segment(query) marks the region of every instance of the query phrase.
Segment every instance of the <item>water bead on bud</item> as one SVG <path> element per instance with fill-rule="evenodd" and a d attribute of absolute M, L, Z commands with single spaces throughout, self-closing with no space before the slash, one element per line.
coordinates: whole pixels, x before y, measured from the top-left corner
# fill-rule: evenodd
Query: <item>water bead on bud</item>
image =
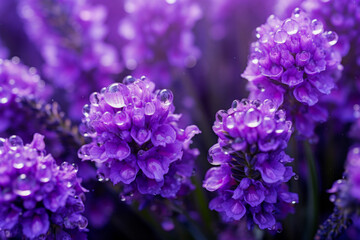
<path fill-rule="evenodd" d="M 128 76 L 127 76 L 123 79 L 123 83 L 126 85 L 128 85 L 135 82 L 136 80 L 137 79 L 130 75 Z"/>
<path fill-rule="evenodd" d="M 90 112 L 91 109 L 89 104 L 85 104 L 83 107 L 82 112 L 84 116 L 89 116 Z"/>
<path fill-rule="evenodd" d="M 90 95 L 89 99 L 90 103 L 94 106 L 98 106 L 98 105 L 100 102 L 100 96 L 98 92 L 94 92 Z"/>
<path fill-rule="evenodd" d="M 160 100 L 161 103 L 167 106 L 171 104 L 173 101 L 173 94 L 170 90 L 164 89 L 160 91 L 159 90 L 158 96 L 157 94 L 159 100 Z"/>
<path fill-rule="evenodd" d="M 296 20 L 291 19 L 287 19 L 287 21 L 286 19 L 283 25 L 283 29 L 290 35 L 293 35 L 297 33 L 299 29 L 299 25 Z"/>
<path fill-rule="evenodd" d="M 286 42 L 287 38 L 288 38 L 288 34 L 284 31 L 283 30 L 279 30 L 275 33 L 274 38 L 274 42 L 281 44 Z"/>
<path fill-rule="evenodd" d="M 336 44 L 338 40 L 338 36 L 335 32 L 331 31 L 327 31 L 329 32 L 324 33 L 324 35 L 329 45 L 331 46 Z"/>
<path fill-rule="evenodd" d="M 9 140 L 10 147 L 12 150 L 16 150 L 18 148 L 23 147 L 23 142 L 21 138 L 18 136 L 14 135 L 10 137 Z"/>
<path fill-rule="evenodd" d="M 28 196 L 32 193 L 33 189 L 33 187 L 35 183 L 33 179 L 28 177 L 26 174 L 22 174 L 15 180 L 14 185 L 14 193 L 16 193 L 18 195 L 23 197 Z"/>
<path fill-rule="evenodd" d="M 248 126 L 249 127 L 253 128 L 259 126 L 261 124 L 262 118 L 260 111 L 254 108 L 250 108 L 245 114 L 244 120 L 244 124 Z"/>
<path fill-rule="evenodd" d="M 145 105 L 145 110 L 144 108 L 145 115 L 146 115 L 150 116 L 154 114 L 156 110 L 156 107 L 154 103 L 152 102 L 147 102 Z"/>
<path fill-rule="evenodd" d="M 219 110 L 216 114 L 216 120 L 220 123 L 222 123 L 224 119 L 227 115 L 227 112 L 224 110 Z"/>
<path fill-rule="evenodd" d="M 125 106 L 126 105 L 125 101 L 125 97 L 127 94 L 127 90 L 126 86 L 120 83 L 113 83 L 107 88 L 104 94 L 104 98 L 107 103 L 111 106 L 115 108 L 121 108 Z"/>
<path fill-rule="evenodd" d="M 324 29 L 323 24 L 320 20 L 316 19 L 313 19 L 311 23 L 312 34 L 313 33 L 315 35 L 317 35 L 323 32 Z"/>

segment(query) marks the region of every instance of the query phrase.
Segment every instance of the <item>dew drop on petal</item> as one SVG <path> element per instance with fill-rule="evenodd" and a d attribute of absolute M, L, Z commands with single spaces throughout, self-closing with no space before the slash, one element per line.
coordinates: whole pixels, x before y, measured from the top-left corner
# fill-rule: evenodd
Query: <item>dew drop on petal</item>
<path fill-rule="evenodd" d="M 259 110 L 252 108 L 250 108 L 245 114 L 244 118 L 244 122 L 246 126 L 253 128 L 259 126 L 262 120 L 261 113 Z"/>
<path fill-rule="evenodd" d="M 274 38 L 274 42 L 278 43 L 279 44 L 285 43 L 288 37 L 288 35 L 285 31 L 281 30 L 279 30 L 275 33 Z"/>
<path fill-rule="evenodd" d="M 335 32 L 331 31 L 327 31 L 329 32 L 324 33 L 324 35 L 329 45 L 332 46 L 336 44 L 338 40 L 338 36 Z"/>
<path fill-rule="evenodd" d="M 316 35 L 317 35 L 323 32 L 324 28 L 323 29 L 323 24 L 320 20 L 316 19 L 313 19 L 311 23 L 311 29 L 313 34 Z"/>
<path fill-rule="evenodd" d="M 299 23 L 292 19 L 288 19 L 284 21 L 283 28 L 289 35 L 293 35 L 297 33 L 299 29 Z"/>

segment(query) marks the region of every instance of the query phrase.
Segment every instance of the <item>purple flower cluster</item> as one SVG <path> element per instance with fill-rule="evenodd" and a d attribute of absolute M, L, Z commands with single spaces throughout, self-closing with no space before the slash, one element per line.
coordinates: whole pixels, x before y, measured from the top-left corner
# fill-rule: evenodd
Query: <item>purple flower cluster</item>
<path fill-rule="evenodd" d="M 185 188 L 192 186 L 189 178 L 192 174 L 194 166 L 194 159 L 198 154 L 196 149 L 190 149 L 189 146 L 194 135 L 200 133 L 199 129 L 193 125 L 181 130 L 178 126 L 178 122 L 181 116 L 174 113 L 173 96 L 172 92 L 165 89 L 154 92 L 155 84 L 144 77 L 138 80 L 128 75 L 122 83 L 114 83 L 98 92 L 92 93 L 90 97 L 90 105 L 85 105 L 83 109 L 84 115 L 82 129 L 84 136 L 92 137 L 92 142 L 82 146 L 78 153 L 79 158 L 95 162 L 98 168 L 98 176 L 100 181 L 109 179 L 115 184 L 122 183 L 123 188 L 122 192 L 132 196 L 138 194 L 149 194 L 154 195 L 159 194 L 166 198 L 176 197 Z"/>
<path fill-rule="evenodd" d="M 86 95 L 106 84 L 111 82 L 111 74 L 120 72 L 120 66 L 115 48 L 104 41 L 108 30 L 104 24 L 106 17 L 106 11 L 104 7 L 100 5 L 94 6 L 87 1 L 77 1 L 67 0 L 63 1 L 45 0 L 21 0 L 19 7 L 20 14 L 24 20 L 26 29 L 29 36 L 38 47 L 45 62 L 43 69 L 44 75 L 57 86 L 66 89 L 72 99 L 73 110 L 72 114 L 76 116 L 78 111 L 84 103 L 81 96 Z"/>
<path fill-rule="evenodd" d="M 25 132 L 31 132 L 34 123 L 29 124 L 28 120 L 30 119 L 28 112 L 22 108 L 20 101 L 23 98 L 45 100 L 49 92 L 45 87 L 44 83 L 36 73 L 36 69 L 27 67 L 20 63 L 18 58 L 15 57 L 11 60 L 4 60 L 0 59 L 0 115 L 2 116 L 0 122 L 0 132 L 6 135 L 10 134 L 10 135 L 19 130 L 23 131 L 21 136 L 28 140 L 33 133 L 27 135 Z"/>
<path fill-rule="evenodd" d="M 219 195 L 210 202 L 210 208 L 223 214 L 225 221 L 239 220 L 246 216 L 249 225 L 257 224 L 261 229 L 280 230 L 282 225 L 277 221 L 292 210 L 292 205 L 298 202 L 297 194 L 289 192 L 285 182 L 289 181 L 294 174 L 291 167 L 285 165 L 293 160 L 284 151 L 292 132 L 291 123 L 285 119 L 286 111 L 276 109 L 275 104 L 270 100 L 261 101 L 244 99 L 240 101 L 235 100 L 229 111 L 221 110 L 217 113 L 213 129 L 219 138 L 218 143 L 209 148 L 209 162 L 216 166 L 207 171 L 203 185 L 208 191 L 217 191 Z"/>
<path fill-rule="evenodd" d="M 347 122 L 355 120 L 352 113 L 354 104 L 360 102 L 360 99 L 358 95 L 360 88 L 360 72 L 359 68 L 360 64 L 360 51 L 358 47 L 360 43 L 360 1 L 356 0 L 334 0 L 330 1 L 310 0 L 303 1 L 302 7 L 307 10 L 312 17 L 316 17 L 324 22 L 330 30 L 335 31 L 339 34 L 339 42 L 335 46 L 342 55 L 344 67 L 343 76 L 339 84 L 337 91 L 331 94 L 332 96 L 327 100 L 336 105 L 336 107 L 333 116 L 337 119 Z"/>
<path fill-rule="evenodd" d="M 135 70 L 139 73 L 157 77 L 157 83 L 165 84 L 169 85 L 171 68 L 176 67 L 181 69 L 194 66 L 200 55 L 200 51 L 194 44 L 194 37 L 192 30 L 195 24 L 202 16 L 202 11 L 199 5 L 196 1 L 186 0 L 155 0 L 151 1 L 143 0 L 125 0 L 124 7 L 127 14 L 121 21 L 119 27 L 119 34 L 127 41 L 122 50 L 122 54 L 125 66 L 131 70 Z"/>
<path fill-rule="evenodd" d="M 322 96 L 330 94 L 331 90 L 335 87 L 335 82 L 339 77 L 342 67 L 340 63 L 341 59 L 340 53 L 336 51 L 333 46 L 337 42 L 338 38 L 337 33 L 330 31 L 324 31 L 323 23 L 316 19 L 311 20 L 306 13 L 299 9 L 295 9 L 291 17 L 282 21 L 273 15 L 268 18 L 267 23 L 257 28 L 256 33 L 258 40 L 251 45 L 251 52 L 247 67 L 242 76 L 249 81 L 250 98 L 263 100 L 268 99 L 272 99 L 277 106 L 283 106 L 291 119 L 294 121 L 296 128 L 300 135 L 307 137 L 312 137 L 315 124 L 326 120 L 328 111 L 317 104 Z"/>
<path fill-rule="evenodd" d="M 18 237 L 29 239 L 81 239 L 86 237 L 80 233 L 86 231 L 87 219 L 81 214 L 84 210 L 84 202 L 83 204 L 84 190 L 80 184 L 80 180 L 77 176 L 77 166 L 69 164 L 65 162 L 59 167 L 53 158 L 50 154 L 46 155 L 45 150 L 44 136 L 35 133 L 33 140 L 30 144 L 23 145 L 23 140 L 19 137 L 14 135 L 7 139 L 0 139 L 0 232 L 5 238 Z"/>
<path fill-rule="evenodd" d="M 351 237 L 351 231 L 349 237 L 351 239 L 358 239 L 358 235 L 357 231 L 360 231 L 360 213 L 359 215 L 360 207 L 360 145 L 356 144 L 350 148 L 346 161 L 343 179 L 337 180 L 328 192 L 332 194 L 329 200 L 335 204 L 334 212 L 329 217 L 319 228 L 315 237 L 316 240 L 329 239 L 335 239 L 346 229 L 351 225 L 353 226 L 352 231 L 355 231 L 355 236 Z"/>

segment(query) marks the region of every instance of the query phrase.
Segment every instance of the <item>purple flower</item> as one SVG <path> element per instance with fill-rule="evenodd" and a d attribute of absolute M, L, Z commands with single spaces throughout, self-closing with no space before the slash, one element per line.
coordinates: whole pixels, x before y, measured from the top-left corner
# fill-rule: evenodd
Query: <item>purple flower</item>
<path fill-rule="evenodd" d="M 43 67 L 43 71 L 46 77 L 59 87 L 65 89 L 69 96 L 72 108 L 71 112 L 74 117 L 80 117 L 79 111 L 84 102 L 82 96 L 90 94 L 94 90 L 103 86 L 111 82 L 111 75 L 120 72 L 120 66 L 115 48 L 103 41 L 107 33 L 107 29 L 104 23 L 106 16 L 106 11 L 104 7 L 100 5 L 93 6 L 86 1 L 62 1 L 40 0 L 21 0 L 19 7 L 19 13 L 24 20 L 26 29 L 29 36 L 38 47 L 45 62 Z"/>
<path fill-rule="evenodd" d="M 340 63 L 341 59 L 340 53 L 333 46 L 337 41 L 338 37 L 336 33 L 331 31 L 324 31 L 323 24 L 318 19 L 311 20 L 306 13 L 299 9 L 295 9 L 291 17 L 283 21 L 272 15 L 268 18 L 267 23 L 257 28 L 256 36 L 259 39 L 251 45 L 251 51 L 247 67 L 242 76 L 249 81 L 250 98 L 263 100 L 268 99 L 272 99 L 277 106 L 283 106 L 291 119 L 294 121 L 296 128 L 300 135 L 307 137 L 312 137 L 314 128 L 316 123 L 325 121 L 327 117 L 327 111 L 318 104 L 320 98 L 331 93 L 331 91 L 335 86 L 335 82 L 338 78 L 342 68 Z"/>
<path fill-rule="evenodd" d="M 0 59 L 0 115 L 2 116 L 0 122 L 0 132 L 4 135 L 20 134 L 21 137 L 25 140 L 30 140 L 35 129 L 34 125 L 36 125 L 31 114 L 24 108 L 20 102 L 22 98 L 42 100 L 45 100 L 50 93 L 48 88 L 46 88 L 44 83 L 36 73 L 36 69 L 27 67 L 20 63 L 18 58 L 15 57 L 11 60 L 4 60 Z"/>
<path fill-rule="evenodd" d="M 100 181 L 110 179 L 113 184 L 121 183 L 123 187 L 122 192 L 130 195 L 145 194 L 159 194 L 166 198 L 173 198 L 182 194 L 182 189 L 192 186 L 189 180 L 194 168 L 194 159 L 198 154 L 197 149 L 190 149 L 189 146 L 194 135 L 200 133 L 199 129 L 193 125 L 181 130 L 177 124 L 181 116 L 174 113 L 173 96 L 172 92 L 165 89 L 154 92 L 155 84 L 144 77 L 140 80 L 129 76 L 124 79 L 124 83 L 115 83 L 102 89 L 100 93 L 95 92 L 90 95 L 90 105 L 85 105 L 83 110 L 84 116 L 81 127 L 85 136 L 92 138 L 92 142 L 81 147 L 78 153 L 79 157 L 84 160 L 90 160 L 96 163 L 98 170 L 98 177 Z"/>
<path fill-rule="evenodd" d="M 250 227 L 255 223 L 262 229 L 279 230 L 281 226 L 277 219 L 284 218 L 292 209 L 292 205 L 298 202 L 297 194 L 289 192 L 285 184 L 294 174 L 291 167 L 285 165 L 293 160 L 284 151 L 292 132 L 291 123 L 285 119 L 285 111 L 277 110 L 275 104 L 270 100 L 261 101 L 244 99 L 240 101 L 234 100 L 231 109 L 218 111 L 213 129 L 219 138 L 217 143 L 209 149 L 209 162 L 217 166 L 208 170 L 203 183 L 203 187 L 210 191 L 217 191 L 219 195 L 210 202 L 210 209 L 220 212 L 226 221 L 240 220 L 246 218 Z"/>
<path fill-rule="evenodd" d="M 45 237 L 51 239 L 58 238 L 60 233 L 70 237 L 80 231 L 86 231 L 87 219 L 81 215 L 84 210 L 83 196 L 84 198 L 84 190 L 80 184 L 80 180 L 77 176 L 77 166 L 63 162 L 60 167 L 56 163 L 50 154 L 46 155 L 45 150 L 44 136 L 35 133 L 33 140 L 30 144 L 23 145 L 23 140 L 19 137 L 14 135 L 7 139 L 0 139 L 1 144 L 0 150 L 0 231 L 8 237 L 14 237 L 18 236 L 30 239 L 37 239 L 40 237 Z"/>
<path fill-rule="evenodd" d="M 197 60 L 200 56 L 200 52 L 194 43 L 194 37 L 192 30 L 195 24 L 202 16 L 202 11 L 198 3 L 187 0 L 177 1 L 171 0 L 167 1 L 163 0 L 156 0 L 152 1 L 142 0 L 125 0 L 124 4 L 124 8 L 127 14 L 120 22 L 118 30 L 120 35 L 126 42 L 122 50 L 122 54 L 125 66 L 130 70 L 135 70 L 139 73 L 151 76 L 156 76 L 157 83 L 165 85 L 169 85 L 171 70 L 173 67 L 182 69 L 194 66 Z"/>
<path fill-rule="evenodd" d="M 331 103 L 335 104 L 336 108 L 332 115 L 337 119 L 347 122 L 354 121 L 354 115 L 352 114 L 354 105 L 359 103 L 360 101 L 358 94 L 360 87 L 360 73 L 359 69 L 360 63 L 360 52 L 358 46 L 360 43 L 360 16 L 359 12 L 360 6 L 360 2 L 352 0 L 335 0 L 329 1 L 311 0 L 307 0 L 302 3 L 302 7 L 308 11 L 311 16 L 319 19 L 324 22 L 329 30 L 337 32 L 339 36 L 339 40 L 335 47 L 336 47 L 343 57 L 344 69 L 342 78 L 339 82 L 337 91 L 333 93 L 326 100 Z"/>

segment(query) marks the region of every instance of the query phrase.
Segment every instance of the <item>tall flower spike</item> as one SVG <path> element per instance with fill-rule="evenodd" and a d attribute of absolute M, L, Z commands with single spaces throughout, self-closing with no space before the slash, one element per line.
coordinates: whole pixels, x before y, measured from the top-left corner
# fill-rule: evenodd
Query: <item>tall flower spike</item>
<path fill-rule="evenodd" d="M 283 21 L 272 15 L 268 18 L 267 23 L 257 28 L 257 35 L 258 40 L 251 45 L 251 51 L 247 67 L 242 76 L 249 81 L 250 98 L 263 100 L 268 99 L 272 99 L 276 105 L 285 108 L 288 115 L 293 121 L 299 134 L 308 137 L 312 137 L 315 124 L 326 120 L 327 116 L 327 110 L 319 106 L 319 101 L 322 96 L 330 94 L 331 90 L 335 87 L 335 81 L 339 78 L 342 68 L 340 63 L 341 59 L 340 53 L 336 51 L 333 46 L 336 44 L 338 37 L 336 33 L 331 31 L 325 31 L 321 22 L 315 19 L 311 20 L 306 13 L 299 9 L 295 9 L 291 17 Z"/>
<path fill-rule="evenodd" d="M 7 139 L 0 139 L 0 231 L 6 238 L 15 237 L 30 239 L 37 239 L 41 238 L 52 239 L 69 239 L 78 238 L 83 239 L 87 237 L 82 234 L 86 231 L 87 219 L 81 214 L 84 210 L 84 190 L 80 184 L 80 179 L 77 178 L 77 166 L 69 164 L 65 162 L 58 166 L 53 158 L 50 154 L 46 155 L 44 149 L 45 148 L 44 137 L 39 134 L 35 134 L 33 140 L 30 144 L 23 145 L 23 140 L 19 137 L 14 135 Z"/>
<path fill-rule="evenodd" d="M 176 67 L 181 69 L 194 66 L 200 55 L 200 50 L 194 45 L 194 37 L 192 30 L 195 24 L 202 16 L 202 12 L 199 5 L 196 1 L 186 0 L 155 0 L 151 1 L 145 0 L 125 0 L 124 7 L 127 14 L 121 21 L 119 27 L 119 33 L 126 41 L 122 51 L 122 55 L 126 67 L 131 70 L 135 70 L 139 73 L 148 75 L 158 79 L 157 84 L 169 85 L 170 79 L 170 74 L 169 69 Z"/>
<path fill-rule="evenodd" d="M 4 135 L 10 135 L 19 132 L 24 139 L 30 141 L 34 128 L 34 122 L 29 123 L 30 115 L 21 105 L 21 99 L 25 98 L 30 99 L 44 100 L 49 94 L 49 89 L 46 89 L 44 83 L 36 73 L 36 69 L 27 67 L 21 64 L 19 58 L 15 57 L 11 60 L 4 60 L 0 59 L 0 113 L 1 117 L 0 126 L 0 132 Z"/>
<path fill-rule="evenodd" d="M 233 221 L 245 218 L 251 227 L 254 223 L 262 229 L 281 230 L 281 224 L 277 221 L 292 211 L 292 205 L 298 202 L 298 194 L 289 192 L 285 182 L 289 181 L 294 174 L 291 167 L 285 165 L 293 160 L 284 151 L 292 132 L 291 128 L 292 124 L 285 119 L 285 112 L 277 109 L 271 99 L 261 102 L 257 100 L 251 101 L 244 98 L 241 102 L 235 100 L 229 111 L 221 110 L 217 113 L 213 129 L 219 138 L 218 143 L 209 148 L 209 162 L 217 167 L 211 168 L 206 174 L 203 187 L 212 192 L 217 191 L 219 195 L 210 202 L 210 209 L 220 212 L 226 221 Z"/>
<path fill-rule="evenodd" d="M 332 194 L 329 200 L 335 204 L 334 212 L 329 217 L 319 228 L 315 240 L 334 239 L 352 224 L 355 228 L 360 229 L 360 180 L 360 145 L 358 144 L 350 148 L 345 166 L 344 179 L 338 180 L 334 183 L 332 187 L 328 192 Z"/>
<path fill-rule="evenodd" d="M 174 114 L 173 95 L 171 91 L 165 89 L 154 92 L 155 84 L 145 77 L 138 79 L 129 76 L 124 79 L 124 83 L 115 83 L 102 89 L 100 93 L 95 92 L 90 95 L 90 104 L 85 105 L 83 109 L 82 130 L 85 136 L 92 137 L 92 142 L 81 147 L 78 153 L 79 158 L 95 162 L 98 168 L 98 177 L 100 181 L 109 179 L 115 184 L 121 183 L 123 195 L 150 194 L 154 195 L 159 194 L 166 198 L 176 197 L 185 186 L 191 186 L 189 178 L 192 174 L 194 160 L 197 155 L 197 149 L 190 149 L 189 146 L 194 135 L 200 133 L 199 129 L 193 125 L 181 130 L 177 125 L 180 115 Z"/>
<path fill-rule="evenodd" d="M 106 18 L 106 9 L 100 5 L 94 6 L 87 1 L 64 1 L 42 0 L 21 0 L 19 6 L 19 13 L 25 21 L 25 26 L 29 36 L 38 47 L 45 61 L 43 69 L 45 76 L 57 86 L 65 89 L 69 94 L 71 105 L 73 107 L 72 115 L 80 117 L 79 111 L 84 104 L 83 96 L 88 94 L 106 84 L 111 83 L 111 74 L 120 72 L 120 66 L 115 48 L 104 41 L 107 31 L 104 22 Z"/>
<path fill-rule="evenodd" d="M 335 118 L 344 121 L 354 121 L 353 109 L 354 105 L 360 102 L 359 94 L 360 88 L 360 50 L 358 47 L 360 43 L 360 1 L 356 0 L 334 0 L 330 1 L 312 0 L 307 0 L 302 3 L 303 8 L 307 10 L 310 16 L 317 18 L 326 24 L 327 28 L 338 33 L 339 35 L 339 40 L 335 47 L 339 50 L 343 57 L 344 70 L 342 79 L 339 82 L 338 88 L 327 100 L 336 105 L 333 115 Z"/>

